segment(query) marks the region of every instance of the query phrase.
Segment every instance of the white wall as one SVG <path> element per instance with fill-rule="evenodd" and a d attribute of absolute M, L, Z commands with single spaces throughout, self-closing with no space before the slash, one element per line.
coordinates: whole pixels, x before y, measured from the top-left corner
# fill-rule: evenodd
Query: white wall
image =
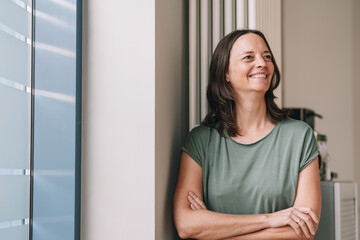
<path fill-rule="evenodd" d="M 156 26 L 156 38 L 155 42 L 156 56 L 155 77 L 156 75 L 155 117 L 156 121 L 155 126 L 155 144 L 156 142 L 155 155 L 156 162 L 155 179 L 156 184 L 155 191 L 155 220 L 156 224 L 155 231 L 155 239 L 160 240 L 166 240 L 177 239 L 177 233 L 173 225 L 172 208 L 172 199 L 178 173 L 179 162 L 181 145 L 188 131 L 189 120 L 188 113 L 188 5 L 188 1 L 170 0 L 156 0 L 155 18 Z"/>
<path fill-rule="evenodd" d="M 155 75 L 155 0 L 147 0 L 127 1 L 123 0 L 104 0 L 100 1 L 84 1 L 83 90 L 83 144 L 82 213 L 82 238 L 87 240 L 112 239 L 154 239 L 155 231 L 155 191 Z"/>
<path fill-rule="evenodd" d="M 354 118 L 353 123 L 354 133 L 353 137 L 354 155 L 355 159 L 354 160 L 354 175 L 355 179 L 358 183 L 358 194 L 360 197 L 360 136 L 360 93 L 360 48 L 360 13 L 359 15 L 360 9 L 360 1 L 353 1 L 353 13 L 354 19 L 353 30 L 354 40 L 353 63 L 353 70 L 354 74 L 352 91 L 354 100 L 353 108 Z M 360 215 L 360 200 L 359 202 L 359 217 Z M 360 220 L 359 222 L 358 228 L 360 231 Z"/>
<path fill-rule="evenodd" d="M 292 0 L 285 0 L 283 4 L 283 67 L 284 107 L 304 107 L 312 109 L 324 116 L 323 120 L 316 119 L 316 130 L 328 136 L 329 161 L 329 167 L 339 175 L 339 180 L 354 180 L 354 149 L 353 140 L 360 137 L 354 135 L 354 110 L 355 100 L 353 84 L 355 80 L 353 58 L 354 54 L 355 40 L 353 36 L 354 24 L 353 0 L 344 1 L 332 0 L 304 0 L 300 1 Z"/>
<path fill-rule="evenodd" d="M 84 1 L 83 103 L 83 173 L 82 212 L 82 240 L 113 239 L 160 239 L 169 240 L 178 238 L 172 219 L 172 198 L 177 178 L 181 145 L 188 131 L 188 38 L 187 1 L 170 0 L 142 1 Z"/>

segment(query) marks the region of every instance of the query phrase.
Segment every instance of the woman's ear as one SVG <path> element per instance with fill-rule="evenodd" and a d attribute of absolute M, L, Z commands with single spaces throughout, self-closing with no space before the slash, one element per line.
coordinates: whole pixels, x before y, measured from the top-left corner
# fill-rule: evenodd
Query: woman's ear
<path fill-rule="evenodd" d="M 229 78 L 229 74 L 228 71 L 225 75 L 225 78 L 227 82 L 230 82 Z"/>

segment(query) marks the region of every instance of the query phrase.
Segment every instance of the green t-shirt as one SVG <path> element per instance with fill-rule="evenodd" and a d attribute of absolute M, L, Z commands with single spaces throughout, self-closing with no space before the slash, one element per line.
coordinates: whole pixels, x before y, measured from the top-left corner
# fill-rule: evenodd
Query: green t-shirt
<path fill-rule="evenodd" d="M 225 132 L 226 137 L 221 137 L 216 129 L 207 127 L 202 125 L 194 128 L 189 134 L 182 150 L 192 157 L 202 168 L 203 176 L 203 194 L 204 202 L 208 209 L 216 212 L 234 214 L 258 214 L 275 212 L 293 206 L 295 199 L 298 175 L 303 169 L 317 157 L 319 153 L 313 131 L 305 122 L 287 118 L 277 124 L 268 135 L 253 144 L 241 144 L 235 141 Z"/>

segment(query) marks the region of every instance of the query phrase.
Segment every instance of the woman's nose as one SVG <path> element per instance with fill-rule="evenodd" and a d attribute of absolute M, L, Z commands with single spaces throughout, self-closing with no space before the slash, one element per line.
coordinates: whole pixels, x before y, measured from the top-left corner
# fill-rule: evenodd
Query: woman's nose
<path fill-rule="evenodd" d="M 255 61 L 256 67 L 265 67 L 266 65 L 266 63 L 262 56 L 257 56 Z"/>

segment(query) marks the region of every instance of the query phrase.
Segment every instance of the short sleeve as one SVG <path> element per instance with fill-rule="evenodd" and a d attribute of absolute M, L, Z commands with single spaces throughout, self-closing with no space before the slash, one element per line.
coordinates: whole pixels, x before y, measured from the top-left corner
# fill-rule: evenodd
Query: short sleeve
<path fill-rule="evenodd" d="M 192 129 L 192 130 L 188 135 L 184 144 L 181 149 L 183 151 L 189 155 L 191 157 L 202 167 L 203 163 L 205 156 L 206 148 L 206 144 L 208 136 L 208 128 L 204 126 L 199 126 Z"/>
<path fill-rule="evenodd" d="M 304 138 L 301 156 L 299 172 L 300 172 L 316 158 L 319 154 L 319 152 L 313 130 L 312 129 L 310 126 L 307 126 L 307 127 Z"/>

